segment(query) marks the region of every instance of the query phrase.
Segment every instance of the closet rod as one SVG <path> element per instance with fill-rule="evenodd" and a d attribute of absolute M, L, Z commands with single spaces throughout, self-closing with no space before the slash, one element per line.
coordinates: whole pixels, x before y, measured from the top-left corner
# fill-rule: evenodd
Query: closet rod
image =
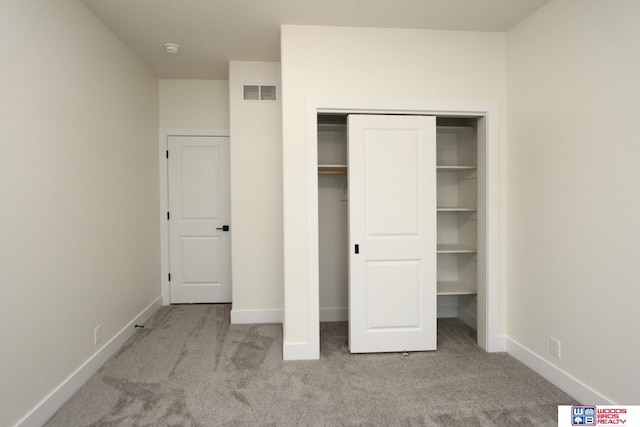
<path fill-rule="evenodd" d="M 346 175 L 347 173 L 347 171 L 343 170 L 319 170 L 318 173 L 320 175 Z"/>

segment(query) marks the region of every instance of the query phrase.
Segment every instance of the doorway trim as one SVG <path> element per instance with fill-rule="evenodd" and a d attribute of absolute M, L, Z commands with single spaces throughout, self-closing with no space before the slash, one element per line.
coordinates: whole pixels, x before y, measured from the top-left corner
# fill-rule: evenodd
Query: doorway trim
<path fill-rule="evenodd" d="M 159 148 L 158 152 L 159 168 L 159 195 L 160 209 L 159 213 L 160 225 L 160 241 L 161 273 L 160 277 L 161 281 L 162 305 L 170 305 L 170 287 L 168 278 L 169 270 L 169 226 L 167 218 L 168 206 L 168 167 L 166 153 L 168 150 L 168 138 L 172 136 L 201 136 L 224 137 L 230 137 L 230 132 L 228 129 L 186 128 L 159 128 Z"/>
<path fill-rule="evenodd" d="M 485 142 L 484 163 L 486 174 L 486 193 L 484 197 L 486 205 L 486 265 L 484 289 L 478 289 L 478 344 L 488 352 L 504 351 L 504 341 L 499 334 L 499 309 L 498 298 L 499 262 L 499 141 L 498 108 L 496 103 L 396 100 L 309 98 L 306 105 L 307 192 L 307 284 L 308 344 L 307 351 L 284 352 L 292 358 L 319 359 L 320 354 L 319 313 L 319 242 L 318 219 L 317 134 L 317 115 L 323 113 L 408 114 L 445 116 L 456 117 L 476 117 L 485 119 Z"/>

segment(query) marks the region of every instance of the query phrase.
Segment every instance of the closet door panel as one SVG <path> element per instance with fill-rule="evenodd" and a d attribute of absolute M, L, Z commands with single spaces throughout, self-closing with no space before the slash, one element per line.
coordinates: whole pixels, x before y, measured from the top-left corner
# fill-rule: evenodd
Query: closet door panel
<path fill-rule="evenodd" d="M 349 225 L 350 259 L 349 304 L 350 335 L 349 346 L 351 352 L 382 352 L 436 350 L 436 188 L 435 165 L 435 118 L 422 116 L 379 116 L 351 115 L 349 119 Z"/>
<path fill-rule="evenodd" d="M 414 131 L 376 129 L 367 131 L 364 137 L 364 144 L 365 194 L 366 232 L 368 236 L 400 236 L 417 235 L 419 223 L 418 200 L 417 194 L 420 181 L 418 164 L 419 148 L 419 134 Z M 397 165 L 405 165 L 401 169 Z"/>
<path fill-rule="evenodd" d="M 367 262 L 366 273 L 367 277 L 366 284 L 366 330 L 371 331 L 378 329 L 399 328 L 418 328 L 420 323 L 419 314 L 420 291 L 419 286 L 420 260 L 402 260 L 400 261 L 373 261 Z M 394 282 L 395 286 L 389 286 L 389 282 Z"/>

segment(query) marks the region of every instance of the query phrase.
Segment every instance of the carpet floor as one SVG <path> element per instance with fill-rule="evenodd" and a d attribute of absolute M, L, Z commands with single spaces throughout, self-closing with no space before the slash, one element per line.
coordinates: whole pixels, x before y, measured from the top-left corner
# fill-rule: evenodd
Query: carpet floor
<path fill-rule="evenodd" d="M 475 332 L 458 319 L 438 319 L 438 350 L 434 352 L 417 352 L 406 356 L 396 353 L 351 355 L 347 347 L 348 326 L 345 322 L 321 323 L 321 358 L 317 361 L 282 361 L 282 328 L 279 324 L 229 325 L 230 305 L 176 305 L 163 307 L 47 422 L 46 426 L 324 426 L 557 426 L 557 405 L 579 403 L 506 353 L 487 353 L 475 345 Z"/>

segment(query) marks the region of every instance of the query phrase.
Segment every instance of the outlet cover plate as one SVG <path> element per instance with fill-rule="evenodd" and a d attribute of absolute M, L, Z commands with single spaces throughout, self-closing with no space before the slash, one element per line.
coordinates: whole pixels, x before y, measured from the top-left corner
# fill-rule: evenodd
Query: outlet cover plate
<path fill-rule="evenodd" d="M 561 357 L 561 342 L 557 339 L 551 337 L 549 341 L 549 351 L 551 355 L 557 357 L 559 360 Z"/>
<path fill-rule="evenodd" d="M 94 330 L 94 345 L 95 345 L 99 344 L 102 338 L 102 329 L 101 325 L 98 325 Z"/>

